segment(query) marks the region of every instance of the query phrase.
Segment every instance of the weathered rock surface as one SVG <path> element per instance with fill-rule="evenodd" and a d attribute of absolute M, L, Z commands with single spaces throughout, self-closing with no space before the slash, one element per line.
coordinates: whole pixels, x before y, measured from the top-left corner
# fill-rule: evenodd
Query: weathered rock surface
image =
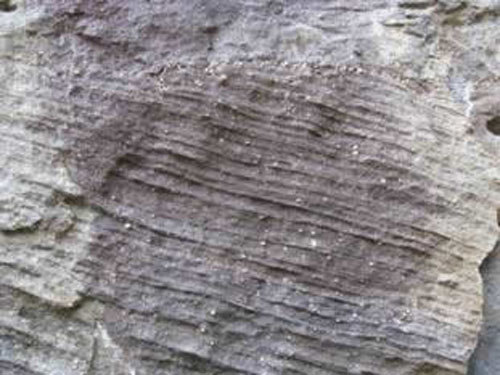
<path fill-rule="evenodd" d="M 0 374 L 74 375 L 127 374 L 276 374 L 439 375 L 466 374 L 482 323 L 482 284 L 479 267 L 498 239 L 497 211 L 500 206 L 500 137 L 497 87 L 499 4 L 494 1 L 375 0 L 328 1 L 74 0 L 58 1 L 24 0 L 0 7 L 0 83 Z M 488 322 L 470 370 L 476 374 L 494 374 L 493 344 L 498 320 L 493 298 L 485 311 Z"/>

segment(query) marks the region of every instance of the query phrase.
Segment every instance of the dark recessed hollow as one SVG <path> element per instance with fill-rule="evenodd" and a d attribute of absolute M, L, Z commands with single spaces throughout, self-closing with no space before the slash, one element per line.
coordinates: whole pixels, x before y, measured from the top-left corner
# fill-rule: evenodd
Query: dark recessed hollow
<path fill-rule="evenodd" d="M 2 1 L 0 0 L 0 12 L 12 12 L 16 10 L 17 9 L 17 5 L 13 4 L 12 5 L 10 0 L 6 0 Z"/>
<path fill-rule="evenodd" d="M 486 126 L 488 131 L 493 134 L 497 136 L 500 136 L 500 116 L 496 116 L 487 121 L 487 122 Z"/>

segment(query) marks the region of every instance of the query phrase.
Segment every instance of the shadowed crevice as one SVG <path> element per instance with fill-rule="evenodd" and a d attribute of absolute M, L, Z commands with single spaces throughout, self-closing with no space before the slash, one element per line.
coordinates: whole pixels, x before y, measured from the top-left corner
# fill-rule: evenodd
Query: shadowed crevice
<path fill-rule="evenodd" d="M 483 322 L 476 348 L 469 362 L 467 375 L 496 375 L 500 374 L 500 278 L 500 238 L 496 244 L 493 250 L 486 258 L 480 266 L 480 271 L 483 282 Z"/>

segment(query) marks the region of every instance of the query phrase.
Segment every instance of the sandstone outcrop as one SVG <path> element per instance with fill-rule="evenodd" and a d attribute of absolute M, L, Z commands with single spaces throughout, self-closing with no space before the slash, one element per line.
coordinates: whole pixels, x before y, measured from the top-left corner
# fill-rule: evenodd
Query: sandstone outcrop
<path fill-rule="evenodd" d="M 288 374 L 424 375 L 493 374 L 496 289 L 493 275 L 500 203 L 499 135 L 497 34 L 500 6 L 494 1 L 375 0 L 295 1 L 97 0 L 13 1 L 0 5 L 0 174 L 0 373 L 21 375 Z M 491 289 L 484 316 L 490 321 L 483 325 L 481 264 Z"/>

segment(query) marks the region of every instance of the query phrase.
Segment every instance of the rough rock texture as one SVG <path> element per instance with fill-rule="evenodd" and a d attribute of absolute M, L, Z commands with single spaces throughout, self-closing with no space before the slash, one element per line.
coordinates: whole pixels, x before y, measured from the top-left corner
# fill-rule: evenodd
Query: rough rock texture
<path fill-rule="evenodd" d="M 466 374 L 482 323 L 482 286 L 479 267 L 498 239 L 497 211 L 500 206 L 498 92 L 500 3 L 496 1 L 374 0 L 247 1 L 203 0 L 18 0 L 0 5 L 0 373 L 22 375 L 278 374 L 427 375 Z M 497 374 L 495 367 L 496 288 L 494 280 L 485 311 L 486 322 L 469 374 Z M 489 259 L 481 269 L 488 274 Z"/>

